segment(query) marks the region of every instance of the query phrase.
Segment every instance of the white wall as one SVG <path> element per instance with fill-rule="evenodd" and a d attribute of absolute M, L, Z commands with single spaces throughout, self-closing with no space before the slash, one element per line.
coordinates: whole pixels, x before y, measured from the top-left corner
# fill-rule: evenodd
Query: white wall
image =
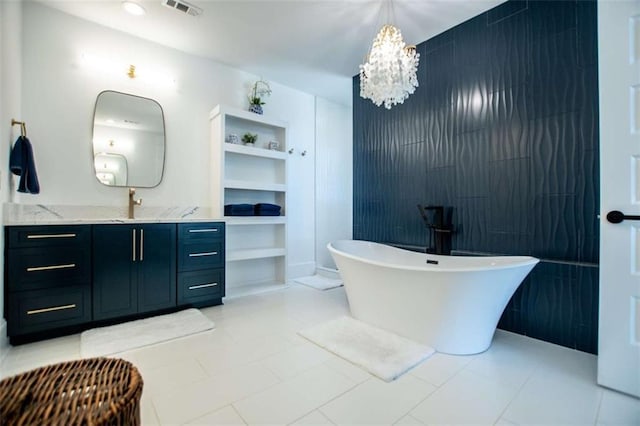
<path fill-rule="evenodd" d="M 21 72 L 21 54 L 22 10 L 20 1 L 8 2 L 0 1 L 0 150 L 0 202 L 7 201 L 10 193 L 8 164 L 9 152 L 12 142 L 19 134 L 19 127 L 11 128 L 11 117 L 20 120 L 21 100 L 20 92 Z M 0 314 L 0 362 L 6 353 L 6 323 Z M 0 274 L 0 313 L 4 312 L 4 274 Z M 0 238 L 0 253 L 4 253 L 4 238 Z M 0 256 L 0 266 L 4 267 L 4 256 Z M 0 209 L 0 224 L 2 220 L 2 209 Z"/>
<path fill-rule="evenodd" d="M 244 108 L 249 87 L 259 77 L 212 61 L 183 53 L 76 18 L 34 2 L 0 1 L 0 136 L 0 200 L 31 204 L 99 205 L 127 205 L 127 189 L 102 186 L 94 177 L 91 140 L 93 111 L 96 97 L 101 91 L 109 89 L 155 99 L 162 105 L 166 121 L 167 149 L 164 179 L 157 188 L 139 189 L 137 194 L 149 206 L 209 206 L 210 200 L 209 171 L 209 112 L 217 103 Z M 289 161 L 289 278 L 311 274 L 315 269 L 316 250 L 321 265 L 332 266 L 324 247 L 329 240 L 351 237 L 351 108 L 320 99 L 277 83 L 271 82 L 272 96 L 266 99 L 265 113 L 289 123 L 290 146 L 295 150 Z M 41 189 L 40 195 L 17 194 L 14 183 L 9 186 L 8 157 L 11 142 L 19 135 L 19 127 L 9 127 L 11 117 L 27 121 L 28 137 L 32 140 Z M 177 81 L 175 87 L 153 87 L 120 75 L 107 75 L 81 66 L 79 58 L 83 51 L 168 71 Z M 321 249 L 315 250 L 316 194 L 319 217 L 317 229 Z M 4 290 L 0 273 L 0 310 Z M 0 319 L 0 359 L 2 355 L 1 338 L 3 332 Z M 313 165 L 320 167 L 316 176 Z"/>
<path fill-rule="evenodd" d="M 208 60 L 190 55 L 152 43 L 67 15 L 34 2 L 24 3 L 24 21 L 29 23 L 29 30 L 23 33 L 23 115 L 28 123 L 30 139 L 34 145 L 42 192 L 39 196 L 22 196 L 21 202 L 48 204 L 75 204 L 116 205 L 126 203 L 126 189 L 107 188 L 92 179 L 90 149 L 93 110 L 97 94 L 102 90 L 111 89 L 156 99 L 162 105 L 166 119 L 167 145 L 167 160 L 164 181 L 158 188 L 138 192 L 148 205 L 165 206 L 169 200 L 176 205 L 207 204 L 209 199 L 207 182 L 209 173 L 209 112 L 218 103 L 245 108 L 247 88 L 258 77 Z M 273 83 L 273 94 L 267 101 L 266 112 L 290 123 L 294 140 L 313 140 L 313 96 Z M 121 59 L 125 63 L 134 63 L 138 68 L 151 67 L 156 70 L 165 70 L 177 79 L 176 87 L 151 87 L 122 75 L 111 76 L 83 67 L 79 58 L 82 51 Z"/>
<path fill-rule="evenodd" d="M 352 239 L 352 231 L 352 109 L 317 97 L 316 104 L 316 183 L 315 187 L 316 221 L 316 261 L 318 267 L 335 269 L 336 267 L 326 247 L 329 242 L 341 239 Z"/>
<path fill-rule="evenodd" d="M 208 206 L 210 201 L 209 111 L 219 103 L 246 109 L 246 97 L 249 87 L 258 77 L 203 58 L 193 56 L 109 29 L 71 16 L 34 2 L 26 2 L 23 9 L 24 21 L 29 27 L 23 33 L 22 118 L 27 121 L 28 131 L 34 150 L 41 190 L 39 195 L 14 194 L 14 201 L 22 203 L 82 205 L 126 205 L 127 189 L 102 186 L 94 177 L 91 145 L 92 117 L 96 97 L 101 91 L 109 89 L 155 99 L 162 105 L 166 121 L 167 147 L 164 177 L 161 185 L 152 189 L 140 189 L 137 193 L 147 206 Z M 305 270 L 314 265 L 314 213 L 312 156 L 293 155 L 290 162 L 292 175 L 296 182 L 289 190 L 289 218 L 290 276 L 295 277 L 297 265 L 305 265 Z M 266 99 L 265 114 L 271 115 L 289 123 L 292 146 L 299 152 L 306 150 L 313 153 L 315 111 L 314 96 L 271 82 L 273 94 Z M 83 52 L 113 57 L 141 68 L 148 67 L 170 73 L 176 80 L 176 86 L 150 86 L 122 75 L 109 75 L 83 66 L 79 56 Z"/>
<path fill-rule="evenodd" d="M 5 120 L 5 103 L 4 78 L 4 56 L 3 54 L 5 50 L 3 45 L 6 38 L 5 32 L 6 30 L 5 22 L 6 16 L 4 5 L 0 2 L 0 135 L 0 147 L 4 147 L 4 143 L 1 141 L 8 140 L 7 136 Z M 7 352 L 6 335 L 6 322 L 3 315 L 4 307 L 4 284 L 3 273 L 0 279 L 0 364 Z M 0 166 L 0 174 L 6 173 L 2 166 Z M 0 191 L 2 191 L 2 179 L 0 175 Z M 4 250 L 3 241 L 0 245 L 0 249 Z M 2 220 L 2 212 L 0 212 L 0 220 Z M 0 148 L 0 152 L 5 151 L 5 149 Z M 0 265 L 3 265 L 3 261 L 0 259 Z M 3 166 L 5 163 L 0 161 Z"/>

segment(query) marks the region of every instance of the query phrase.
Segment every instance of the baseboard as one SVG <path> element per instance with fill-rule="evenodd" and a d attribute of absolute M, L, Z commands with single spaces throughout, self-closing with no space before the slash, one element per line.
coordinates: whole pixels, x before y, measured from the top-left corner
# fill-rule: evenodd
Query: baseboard
<path fill-rule="evenodd" d="M 303 262 L 305 263 L 289 264 L 288 269 L 288 278 L 293 279 L 301 277 L 314 275 L 316 268 L 316 262 Z"/>
<path fill-rule="evenodd" d="M 8 354 L 10 347 L 9 341 L 7 335 L 7 324 L 4 318 L 0 318 L 0 365 L 4 359 Z"/>
<path fill-rule="evenodd" d="M 316 269 L 316 273 L 323 276 L 334 279 L 339 279 L 341 278 L 339 273 L 337 269 L 322 267 L 318 266 Z"/>

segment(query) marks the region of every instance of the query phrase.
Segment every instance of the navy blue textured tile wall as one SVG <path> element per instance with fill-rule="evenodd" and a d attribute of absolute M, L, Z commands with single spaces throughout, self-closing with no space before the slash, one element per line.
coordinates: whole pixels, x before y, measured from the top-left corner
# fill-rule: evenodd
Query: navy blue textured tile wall
<path fill-rule="evenodd" d="M 543 260 L 515 293 L 499 323 L 501 328 L 593 353 L 597 352 L 598 250 L 599 245 L 597 213 L 599 204 L 597 42 L 597 10 L 595 1 L 535 1 L 509 1 L 416 46 L 421 55 L 418 73 L 420 88 L 403 104 L 386 111 L 359 97 L 359 80 L 356 75 L 353 86 L 354 174 L 354 238 L 408 245 L 426 246 L 427 232 L 415 206 L 419 203 L 452 206 L 455 231 L 452 247 L 458 251 L 493 254 L 533 255 Z"/>
<path fill-rule="evenodd" d="M 499 327 L 508 330 L 576 349 L 593 353 L 597 353 L 598 267 L 556 263 L 542 261 L 534 270 L 515 293 L 499 323 Z M 568 328 L 566 324 L 573 324 Z"/>
<path fill-rule="evenodd" d="M 491 25 L 497 22 L 499 22 L 507 18 L 510 18 L 517 14 L 527 10 L 528 6 L 528 1 L 517 1 L 513 2 L 508 2 L 504 3 L 500 6 L 494 8 L 490 10 L 486 13 L 487 19 L 487 23 Z"/>
<path fill-rule="evenodd" d="M 424 87 L 424 100 L 428 100 L 426 107 L 429 110 L 435 107 L 450 106 L 453 102 L 453 93 L 455 81 L 451 77 L 452 70 L 456 69 L 455 58 L 455 47 L 454 43 L 445 43 L 431 50 L 427 47 L 424 54 L 421 55 L 420 62 L 427 62 L 434 65 L 430 67 L 420 67 L 418 71 L 419 82 L 422 82 L 420 87 Z"/>
<path fill-rule="evenodd" d="M 578 62 L 579 66 L 586 67 L 593 65 L 597 65 L 597 32 L 592 30 L 597 27 L 597 10 L 587 2 L 577 1 L 576 14 L 578 53 Z"/>

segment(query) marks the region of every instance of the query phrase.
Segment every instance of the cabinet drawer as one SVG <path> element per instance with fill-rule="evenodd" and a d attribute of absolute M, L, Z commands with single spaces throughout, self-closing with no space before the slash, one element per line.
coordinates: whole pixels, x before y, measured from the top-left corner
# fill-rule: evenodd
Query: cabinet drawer
<path fill-rule="evenodd" d="M 178 274 L 178 305 L 182 305 L 192 303 L 205 302 L 209 300 L 221 299 L 225 295 L 224 278 L 224 269 L 214 269 L 205 271 L 185 272 Z"/>
<path fill-rule="evenodd" d="M 178 239 L 180 243 L 187 242 L 193 242 L 215 240 L 222 240 L 224 237 L 225 227 L 223 222 L 203 222 L 199 223 L 184 223 L 178 224 Z"/>
<path fill-rule="evenodd" d="M 178 249 L 178 271 L 189 271 L 215 268 L 223 266 L 224 262 L 224 241 L 213 241 L 204 243 L 194 243 L 190 244 L 180 243 Z"/>
<path fill-rule="evenodd" d="M 57 250 L 40 248 L 10 249 L 7 254 L 8 263 L 6 267 L 8 272 L 8 291 L 18 291 L 63 286 L 68 285 L 72 282 L 89 282 L 91 275 L 91 258 L 89 250 L 78 248 L 61 248 Z"/>
<path fill-rule="evenodd" d="M 78 324 L 91 321 L 91 291 L 89 286 L 73 286 L 62 288 L 28 291 L 10 293 L 8 332 L 10 336 L 18 335 Z"/>
<path fill-rule="evenodd" d="M 8 243 L 8 248 L 47 247 L 77 245 L 89 246 L 91 231 L 91 225 L 48 225 L 46 226 L 15 226 L 6 228 L 6 236 Z"/>

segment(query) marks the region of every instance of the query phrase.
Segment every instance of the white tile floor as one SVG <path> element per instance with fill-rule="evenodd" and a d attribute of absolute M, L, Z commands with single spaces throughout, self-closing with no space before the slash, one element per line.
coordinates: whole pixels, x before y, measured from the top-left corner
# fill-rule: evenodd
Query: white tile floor
<path fill-rule="evenodd" d="M 289 424 L 301 425 L 362 424 L 392 424 L 405 425 L 446 424 L 517 425 L 521 424 L 640 425 L 640 401 L 595 385 L 596 361 L 595 356 L 498 330 L 491 349 L 481 355 L 461 357 L 437 354 L 394 382 L 385 383 L 347 362 L 317 347 L 296 334 L 297 330 L 346 314 L 348 308 L 343 288 L 322 292 L 301 286 L 293 285 L 285 290 L 226 301 L 226 305 L 202 309 L 217 324 L 214 331 L 121 354 L 140 369 L 145 383 L 142 401 L 142 416 L 144 425 Z M 0 378 L 38 366 L 79 357 L 79 334 L 12 348 L 0 367 Z"/>

